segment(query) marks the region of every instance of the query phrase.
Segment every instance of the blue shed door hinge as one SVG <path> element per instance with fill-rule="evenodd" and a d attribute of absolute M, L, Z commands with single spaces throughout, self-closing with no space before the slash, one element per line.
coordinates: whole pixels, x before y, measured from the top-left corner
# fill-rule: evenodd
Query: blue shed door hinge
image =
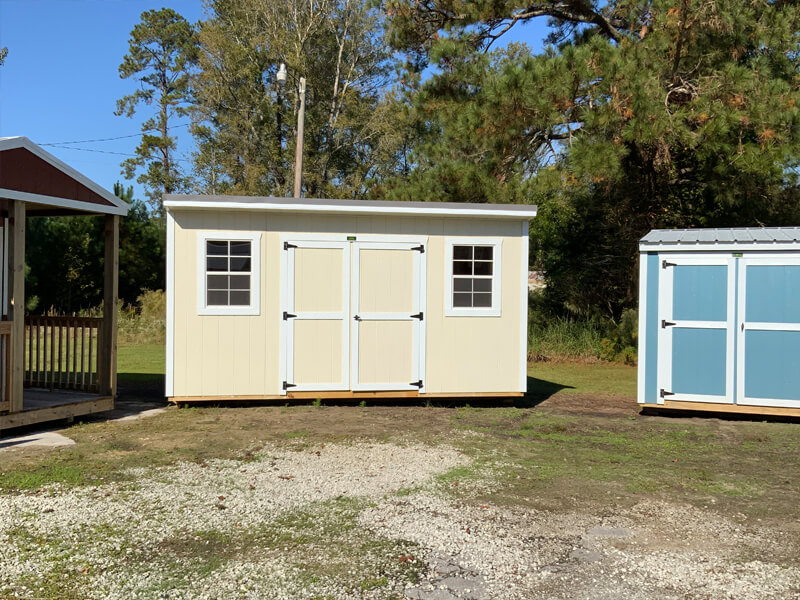
<path fill-rule="evenodd" d="M 673 326 L 677 323 L 673 322 L 671 322 L 664 320 L 662 320 L 661 323 L 661 327 L 664 328 L 671 326 Z"/>
<path fill-rule="evenodd" d="M 664 397 L 675 395 L 674 393 L 661 389 L 660 392 L 660 397 L 662 398 L 666 398 Z"/>
<path fill-rule="evenodd" d="M 665 268 L 669 267 L 678 266 L 674 263 L 671 263 L 666 260 L 663 260 L 662 263 L 662 269 L 667 269 Z"/>

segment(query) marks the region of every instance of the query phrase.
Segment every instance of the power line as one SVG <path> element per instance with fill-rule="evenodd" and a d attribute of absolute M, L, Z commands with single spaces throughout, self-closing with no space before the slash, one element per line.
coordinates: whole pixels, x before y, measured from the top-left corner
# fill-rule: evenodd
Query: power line
<path fill-rule="evenodd" d="M 81 151 L 90 152 L 109 154 L 131 157 L 137 156 L 134 154 L 101 150 L 85 148 L 79 148 L 71 146 L 59 146 L 59 149 L 65 149 Z M 39 144 L 42 145 L 56 145 L 54 144 Z"/>
<path fill-rule="evenodd" d="M 120 152 L 100 150 L 96 149 L 84 148 L 80 148 L 72 146 L 58 146 L 58 149 L 64 149 L 80 151 L 89 152 L 117 155 L 129 157 L 135 157 L 139 155 L 133 154 Z M 191 164 L 191 161 L 186 159 L 180 158 L 175 159 L 176 161 Z"/>
<path fill-rule="evenodd" d="M 41 146 L 59 146 L 67 144 L 72 144 L 91 143 L 112 141 L 136 137 L 140 137 L 144 132 L 139 132 L 141 133 L 114 137 L 85 140 L 69 141 L 61 142 L 43 143 L 37 144 Z M 171 129 L 183 127 L 187 127 L 192 124 L 190 123 L 176 125 L 170 126 L 166 129 Z M 150 131 L 157 131 L 151 129 Z"/>

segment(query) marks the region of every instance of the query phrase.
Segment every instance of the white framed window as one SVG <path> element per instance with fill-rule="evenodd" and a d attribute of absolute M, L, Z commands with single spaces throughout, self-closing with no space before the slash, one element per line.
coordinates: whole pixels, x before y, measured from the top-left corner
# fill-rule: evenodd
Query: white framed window
<path fill-rule="evenodd" d="M 198 315 L 260 315 L 260 233 L 221 231 L 219 232 L 198 232 Z"/>
<path fill-rule="evenodd" d="M 501 260 L 502 240 L 498 238 L 447 238 L 446 246 L 445 316 L 501 316 Z"/>

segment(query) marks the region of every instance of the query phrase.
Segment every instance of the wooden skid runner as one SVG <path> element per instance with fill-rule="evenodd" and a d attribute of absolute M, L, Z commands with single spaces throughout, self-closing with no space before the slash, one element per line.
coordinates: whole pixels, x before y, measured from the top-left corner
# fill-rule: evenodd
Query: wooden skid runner
<path fill-rule="evenodd" d="M 716 412 L 734 414 L 740 414 L 774 416 L 795 417 L 800 418 L 800 408 L 755 406 L 728 404 L 695 402 L 675 401 L 665 400 L 664 404 L 641 404 L 642 410 L 651 410 L 655 411 L 664 410 L 673 411 Z"/>
<path fill-rule="evenodd" d="M 0 415 L 0 430 L 9 428 L 25 426 L 45 422 L 107 411 L 114 409 L 114 400 L 110 396 L 96 399 L 56 405 L 51 407 L 28 410 L 4 415 Z"/>
<path fill-rule="evenodd" d="M 206 402 L 210 403 L 225 402 L 287 400 L 308 400 L 321 399 L 325 400 L 346 399 L 392 399 L 415 398 L 425 399 L 446 398 L 513 398 L 525 396 L 520 392 L 455 393 L 420 393 L 414 390 L 409 391 L 384 391 L 380 392 L 368 391 L 305 392 L 289 392 L 285 395 L 241 395 L 219 396 L 177 396 L 167 398 L 172 403 L 183 403 Z"/>

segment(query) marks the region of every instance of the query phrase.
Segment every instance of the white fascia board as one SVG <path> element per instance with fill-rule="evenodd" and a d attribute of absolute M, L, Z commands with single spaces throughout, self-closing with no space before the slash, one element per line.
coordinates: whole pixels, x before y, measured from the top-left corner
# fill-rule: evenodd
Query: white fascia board
<path fill-rule="evenodd" d="M 124 207 L 105 205 L 67 199 L 51 196 L 0 188 L 0 197 L 12 200 L 17 200 L 26 202 L 77 210 L 94 213 L 120 215 L 122 216 L 127 215 L 129 209 L 127 203 Z"/>
<path fill-rule="evenodd" d="M 36 144 L 26 137 L 21 137 L 0 138 L 0 151 L 9 149 L 24 148 L 61 171 L 114 205 L 110 207 L 98 205 L 106 209 L 98 212 L 123 215 L 127 214 L 129 208 L 128 204 L 111 192 L 105 189 Z M 90 203 L 60 199 L 64 202 L 75 202 L 82 207 L 88 205 L 96 206 Z M 52 198 L 48 196 L 39 196 L 43 198 Z M 71 208 L 81 208 L 72 206 Z M 113 210 L 116 206 L 117 211 Z"/>
<path fill-rule="evenodd" d="M 672 252 L 681 253 L 704 252 L 746 252 L 756 251 L 771 252 L 800 251 L 800 244 L 793 242 L 740 242 L 736 243 L 707 243 L 699 244 L 695 243 L 669 244 L 639 244 L 639 251 L 643 253 L 663 253 Z"/>
<path fill-rule="evenodd" d="M 537 206 L 532 206 L 527 210 L 489 210 L 478 208 L 457 208 L 437 206 L 437 202 L 431 202 L 429 207 L 406 207 L 392 203 L 385 206 L 376 206 L 372 204 L 358 205 L 311 204 L 307 203 L 298 204 L 261 202 L 217 201 L 196 201 L 164 200 L 164 206 L 169 209 L 193 209 L 258 210 L 276 212 L 346 214 L 370 214 L 412 216 L 431 216 L 495 218 L 521 220 L 529 220 L 537 215 Z M 464 204 L 464 206 L 481 206 Z"/>

